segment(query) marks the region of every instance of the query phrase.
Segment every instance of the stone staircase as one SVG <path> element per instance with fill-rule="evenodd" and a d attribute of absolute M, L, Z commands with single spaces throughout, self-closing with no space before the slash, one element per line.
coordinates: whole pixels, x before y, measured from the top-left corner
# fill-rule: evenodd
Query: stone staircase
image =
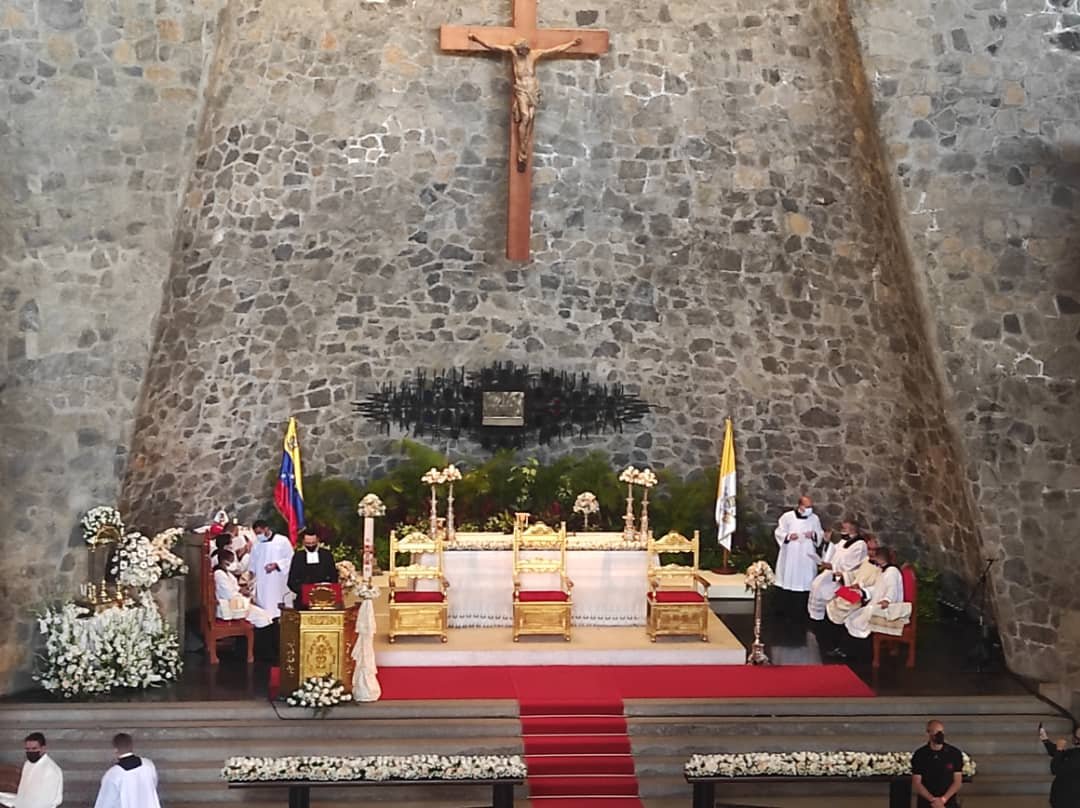
<path fill-rule="evenodd" d="M 52 754 L 65 770 L 67 806 L 91 806 L 101 772 L 111 762 L 110 739 L 117 730 L 133 733 L 138 751 L 154 759 L 161 773 L 161 792 L 167 808 L 205 808 L 222 803 L 265 808 L 286 804 L 284 789 L 227 790 L 218 775 L 223 760 L 230 755 L 443 753 L 450 754 L 521 753 L 522 743 L 516 701 L 392 702 L 338 709 L 322 720 L 308 720 L 300 710 L 281 710 L 279 715 L 267 702 L 146 702 L 123 704 L 0 704 L 0 749 L 6 750 L 2 761 L 16 763 L 23 735 L 34 729 L 46 733 Z M 682 774 L 683 761 L 692 753 L 809 749 L 862 749 L 878 751 L 913 748 L 923 741 L 922 727 L 930 716 L 944 720 L 949 740 L 974 755 L 979 765 L 978 777 L 965 788 L 965 808 L 1024 808 L 1045 805 L 1049 786 L 1048 760 L 1034 736 L 1037 723 L 1042 720 L 1053 738 L 1069 733 L 1070 723 L 1033 696 L 982 696 L 978 697 L 855 699 L 851 700 L 627 701 L 625 707 L 642 800 L 650 808 L 689 806 L 691 795 Z M 883 786 L 839 782 L 812 786 L 739 784 L 718 793 L 718 803 L 802 808 L 887 805 Z M 320 789 L 312 794 L 317 808 L 335 808 L 377 801 L 402 806 L 477 806 L 490 804 L 490 789 L 458 786 L 433 789 L 407 786 L 388 789 Z"/>

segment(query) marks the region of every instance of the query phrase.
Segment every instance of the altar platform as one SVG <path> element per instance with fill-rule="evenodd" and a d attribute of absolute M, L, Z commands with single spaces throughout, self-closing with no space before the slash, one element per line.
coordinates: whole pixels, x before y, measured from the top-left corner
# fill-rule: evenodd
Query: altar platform
<path fill-rule="evenodd" d="M 572 639 L 568 642 L 559 637 L 524 637 L 513 643 L 510 628 L 451 628 L 446 644 L 433 637 L 399 637 L 394 644 L 389 643 L 385 631 L 378 632 L 375 639 L 376 663 L 380 669 L 399 667 L 568 666 L 627 665 L 736 665 L 745 663 L 746 648 L 715 614 L 710 614 L 708 643 L 694 637 L 661 637 L 654 643 L 649 641 L 644 626 L 578 626 L 573 629 Z M 385 625 L 386 617 L 376 610 L 377 625 Z"/>

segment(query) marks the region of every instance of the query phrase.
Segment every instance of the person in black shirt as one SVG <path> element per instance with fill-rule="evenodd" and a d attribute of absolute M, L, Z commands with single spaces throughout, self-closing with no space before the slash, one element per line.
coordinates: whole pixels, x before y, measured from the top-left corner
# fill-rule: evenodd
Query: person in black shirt
<path fill-rule="evenodd" d="M 962 785 L 963 758 L 960 749 L 945 743 L 944 725 L 939 720 L 931 720 L 927 725 L 928 744 L 914 751 L 912 758 L 912 789 L 916 794 L 918 808 L 961 808 L 956 796 Z"/>
<path fill-rule="evenodd" d="M 326 583 L 338 583 L 338 574 L 331 551 L 319 546 L 319 537 L 313 528 L 306 528 L 301 531 L 303 545 L 296 552 L 290 564 L 287 582 L 287 587 L 299 597 L 303 586 L 307 584 Z"/>
<path fill-rule="evenodd" d="M 1080 728 L 1075 728 L 1073 735 L 1073 747 L 1069 748 L 1065 739 L 1060 739 L 1055 743 L 1048 738 L 1042 724 L 1039 724 L 1039 737 L 1051 759 L 1051 772 L 1054 776 L 1050 794 L 1050 805 L 1054 808 L 1074 808 L 1080 804 L 1080 733 Z"/>

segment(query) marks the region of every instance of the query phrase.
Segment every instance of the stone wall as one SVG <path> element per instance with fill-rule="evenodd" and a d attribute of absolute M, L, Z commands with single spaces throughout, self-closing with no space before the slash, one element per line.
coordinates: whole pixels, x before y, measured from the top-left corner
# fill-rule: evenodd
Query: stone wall
<path fill-rule="evenodd" d="M 308 471 L 363 478 L 386 466 L 392 441 L 352 413 L 350 402 L 410 371 L 510 359 L 623 381 L 659 406 L 632 434 L 569 443 L 551 452 L 603 445 L 622 459 L 689 472 L 716 464 L 726 413 L 738 424 L 741 482 L 750 503 L 773 516 L 805 487 L 835 515 L 848 508 L 866 513 L 875 529 L 916 552 L 953 551 L 973 570 L 977 565 L 959 462 L 954 454 L 903 250 L 895 229 L 851 26 L 832 4 L 775 0 L 747 9 L 733 2 L 542 3 L 543 25 L 596 25 L 612 29 L 612 51 L 602 59 L 547 62 L 540 70 L 546 96 L 538 127 L 532 264 L 510 264 L 504 258 L 508 69 L 491 58 L 439 54 L 436 31 L 441 23 L 501 24 L 509 10 L 502 0 L 458 6 L 433 3 L 300 2 L 249 5 L 231 23 L 204 129 L 138 425 L 124 498 L 148 521 L 198 517 L 223 504 L 251 516 L 266 502 L 286 416 L 298 415 Z M 475 449 L 449 446 L 455 457 Z"/>
<path fill-rule="evenodd" d="M 52 592 L 71 592 L 83 574 L 86 553 L 74 525 L 86 507 L 115 500 L 126 461 L 136 407 L 169 266 L 179 201 L 190 170 L 199 106 L 216 20 L 214 3 L 159 0 L 155 3 L 99 0 L 8 0 L 0 11 L 0 134 L 5 149 L 0 165 L 0 355 L 0 453 L 0 541 L 8 561 L 0 593 L 0 691 L 26 683 L 33 649 L 29 612 Z"/>
<path fill-rule="evenodd" d="M 873 76 L 878 115 L 907 242 L 934 330 L 933 343 L 946 381 L 948 413 L 962 436 L 967 475 L 977 506 L 983 556 L 997 559 L 990 582 L 1009 662 L 1015 670 L 1045 680 L 1065 679 L 1080 690 L 1080 596 L 1072 574 L 1080 562 L 1080 546 L 1072 539 L 1080 505 L 1080 270 L 1080 95 L 1080 16 L 1070 2 L 1024 0 L 1002 4 L 924 2 L 902 5 L 858 2 L 855 13 L 869 76 Z"/>

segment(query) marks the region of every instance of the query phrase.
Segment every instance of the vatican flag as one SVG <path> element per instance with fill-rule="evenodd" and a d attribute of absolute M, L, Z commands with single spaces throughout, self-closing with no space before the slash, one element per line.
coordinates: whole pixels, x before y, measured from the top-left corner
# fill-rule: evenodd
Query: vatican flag
<path fill-rule="evenodd" d="M 732 421 L 728 417 L 725 421 L 725 433 L 718 479 L 718 486 L 715 513 L 715 519 L 718 526 L 718 540 L 720 545 L 730 551 L 732 547 L 732 540 L 736 527 L 736 473 Z"/>

